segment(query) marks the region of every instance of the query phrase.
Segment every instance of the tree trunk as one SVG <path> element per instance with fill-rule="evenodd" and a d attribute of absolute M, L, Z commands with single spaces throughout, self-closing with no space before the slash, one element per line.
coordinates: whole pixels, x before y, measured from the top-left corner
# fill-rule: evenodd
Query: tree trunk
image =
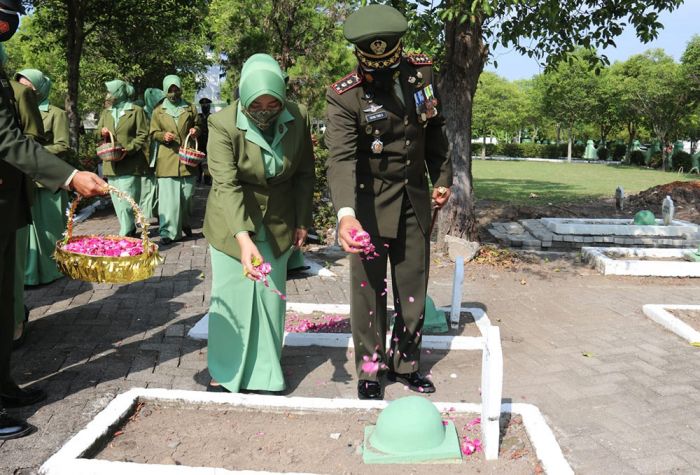
<path fill-rule="evenodd" d="M 473 193 L 471 159 L 472 111 L 474 94 L 488 54 L 488 49 L 483 40 L 481 15 L 477 15 L 475 23 L 459 23 L 457 19 L 445 22 L 445 36 L 446 54 L 439 84 L 443 99 L 442 103 L 443 113 L 446 119 L 446 130 L 448 139 L 451 145 L 449 152 L 453 167 L 454 183 L 450 200 L 440 213 L 438 240 L 441 241 L 446 234 L 472 241 L 478 240 L 478 234 Z"/>
<path fill-rule="evenodd" d="M 571 127 L 568 130 L 568 138 L 567 157 L 567 161 L 570 162 L 572 161 L 573 141 L 573 131 Z"/>
<path fill-rule="evenodd" d="M 68 93 L 65 102 L 65 107 L 69 118 L 70 130 L 70 143 L 72 148 L 78 152 L 79 150 L 79 138 L 81 122 L 78 109 L 80 71 L 80 62 L 82 54 L 84 39 L 84 20 L 83 13 L 79 0 L 70 0 L 66 2 L 67 12 L 67 33 L 66 56 L 68 69 L 67 72 L 67 79 Z"/>
<path fill-rule="evenodd" d="M 560 124 L 556 124 L 556 144 L 559 145 L 560 145 L 561 141 L 561 129 Z"/>
<path fill-rule="evenodd" d="M 487 142 L 485 134 L 484 133 L 483 141 L 483 145 L 481 153 L 481 157 L 484 161 L 486 158 L 486 148 Z"/>
<path fill-rule="evenodd" d="M 629 139 L 628 140 L 627 148 L 625 156 L 625 160 L 628 165 L 631 162 L 630 157 L 631 153 L 631 149 L 633 145 L 633 143 L 636 138 L 636 125 L 632 122 L 628 122 L 627 126 Z"/>

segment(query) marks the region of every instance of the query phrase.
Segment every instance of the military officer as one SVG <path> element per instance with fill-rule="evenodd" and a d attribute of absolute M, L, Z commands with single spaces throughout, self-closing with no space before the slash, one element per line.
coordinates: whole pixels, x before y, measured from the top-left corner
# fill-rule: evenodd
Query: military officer
<path fill-rule="evenodd" d="M 332 85 L 327 92 L 327 127 L 325 137 L 330 153 L 327 163 L 327 173 L 332 200 L 338 214 L 338 239 L 344 250 L 350 253 L 351 277 L 351 320 L 358 376 L 358 395 L 360 399 L 382 399 L 383 393 L 379 375 L 386 369 L 388 381 L 401 381 L 415 391 L 428 393 L 436 391 L 433 383 L 419 371 L 421 339 L 429 266 L 429 230 L 431 223 L 431 197 L 428 180 L 433 184 L 432 201 L 434 207 L 442 207 L 449 199 L 452 174 L 444 123 L 430 59 L 423 55 L 408 55 L 403 52 L 401 38 L 407 28 L 407 21 L 396 9 L 382 5 L 368 5 L 350 15 L 344 25 L 344 36 L 354 45 L 358 63 L 357 69 Z M 384 348 L 387 325 L 386 272 L 387 258 L 391 264 L 393 290 L 396 312 L 390 349 Z M 376 250 L 368 255 L 364 254 L 361 240 L 355 233 L 368 232 Z"/>
<path fill-rule="evenodd" d="M 3 221 L 0 231 L 0 441 L 25 436 L 33 431 L 33 427 L 25 421 L 10 416 L 3 407 L 17 407 L 31 405 L 47 397 L 40 389 L 18 387 L 10 373 L 10 361 L 14 324 L 13 318 L 15 269 L 15 231 L 31 222 L 29 198 L 25 176 L 30 178 L 55 191 L 62 187 L 73 189 L 86 196 L 92 196 L 104 193 L 106 185 L 98 176 L 88 172 L 79 172 L 62 160 L 46 151 L 40 144 L 22 134 L 14 107 L 13 91 L 4 69 L 0 66 L 0 215 Z M 0 0 L 0 42 L 7 41 L 17 30 L 19 23 L 19 14 L 25 12 L 20 0 Z M 4 55 L 4 49 L 0 43 L 0 57 Z"/>

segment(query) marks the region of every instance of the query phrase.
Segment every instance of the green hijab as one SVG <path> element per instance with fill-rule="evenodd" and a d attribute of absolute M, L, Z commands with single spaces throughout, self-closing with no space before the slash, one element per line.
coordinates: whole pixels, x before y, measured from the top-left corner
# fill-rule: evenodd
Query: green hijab
<path fill-rule="evenodd" d="M 20 71 L 16 74 L 15 78 L 24 77 L 31 82 L 35 89 L 39 104 L 40 111 L 48 111 L 49 105 L 49 99 L 48 99 L 52 84 L 51 80 L 39 70 L 35 69 L 25 69 Z"/>
<path fill-rule="evenodd" d="M 107 110 L 110 110 L 116 127 L 124 110 L 132 108 L 132 105 L 129 101 L 129 92 L 128 85 L 125 81 L 119 80 L 113 80 L 105 83 L 105 85 L 109 93 L 113 98 L 113 102 L 111 107 Z"/>
<path fill-rule="evenodd" d="M 158 104 L 164 99 L 166 95 L 161 89 L 155 88 L 149 88 L 144 91 L 144 97 L 145 105 L 144 109 L 149 118 L 152 116 L 153 111 Z"/>
<path fill-rule="evenodd" d="M 176 119 L 183 113 L 188 103 L 180 97 L 175 103 L 168 98 L 168 91 L 171 86 L 175 85 L 182 91 L 181 79 L 176 75 L 167 75 L 163 81 L 163 89 L 166 99 L 162 101 L 163 110 Z"/>
<path fill-rule="evenodd" d="M 245 62 L 241 71 L 241 78 L 239 84 L 240 101 L 244 108 L 248 108 L 253 101 L 262 95 L 268 94 L 279 100 L 283 106 L 286 100 L 286 87 L 283 73 L 276 60 L 267 54 L 255 54 Z"/>

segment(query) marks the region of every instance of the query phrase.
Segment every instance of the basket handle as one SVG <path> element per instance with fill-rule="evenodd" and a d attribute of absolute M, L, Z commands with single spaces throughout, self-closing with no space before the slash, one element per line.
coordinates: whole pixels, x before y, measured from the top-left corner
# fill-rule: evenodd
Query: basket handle
<path fill-rule="evenodd" d="M 128 202 L 134 212 L 136 223 L 141 225 L 141 236 L 143 249 L 143 253 L 147 255 L 151 255 L 151 249 L 150 240 L 148 237 L 148 230 L 149 224 L 143 215 L 141 210 L 131 196 L 111 185 L 107 185 L 105 191 L 113 193 L 122 199 Z M 84 197 L 76 192 L 76 197 L 71 203 L 67 216 L 67 222 L 66 231 L 64 234 L 63 244 L 66 245 L 73 235 L 74 219 L 78 204 Z"/>
<path fill-rule="evenodd" d="M 114 137 L 111 131 L 108 128 L 109 140 L 104 139 L 104 135 L 103 138 L 103 143 L 109 143 L 113 146 L 111 147 L 114 148 Z"/>
<path fill-rule="evenodd" d="M 192 137 L 192 132 L 188 132 L 185 142 L 185 147 L 187 147 L 189 143 L 190 139 L 191 135 Z M 195 149 L 199 150 L 198 149 L 198 141 L 196 137 L 193 137 L 193 139 L 195 143 Z"/>

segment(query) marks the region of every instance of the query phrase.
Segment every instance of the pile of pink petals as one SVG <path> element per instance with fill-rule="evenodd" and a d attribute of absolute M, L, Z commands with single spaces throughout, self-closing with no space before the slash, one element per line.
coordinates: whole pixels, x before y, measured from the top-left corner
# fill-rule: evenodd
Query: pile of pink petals
<path fill-rule="evenodd" d="M 97 237 L 86 237 L 73 240 L 63 246 L 64 250 L 71 252 L 85 255 L 96 256 L 121 257 L 135 256 L 143 253 L 143 246 L 140 240 L 119 239 L 119 240 Z"/>
<path fill-rule="evenodd" d="M 364 231 L 359 231 L 355 229 L 351 229 L 350 232 L 351 238 L 355 241 L 361 243 L 362 257 L 367 260 L 371 260 L 379 256 L 373 243 L 372 244 L 370 235 Z"/>
<path fill-rule="evenodd" d="M 335 315 L 324 315 L 321 322 L 316 322 L 309 319 L 296 317 L 288 318 L 285 324 L 285 331 L 293 333 L 336 333 L 346 331 L 348 330 L 348 323 L 345 318 Z"/>

